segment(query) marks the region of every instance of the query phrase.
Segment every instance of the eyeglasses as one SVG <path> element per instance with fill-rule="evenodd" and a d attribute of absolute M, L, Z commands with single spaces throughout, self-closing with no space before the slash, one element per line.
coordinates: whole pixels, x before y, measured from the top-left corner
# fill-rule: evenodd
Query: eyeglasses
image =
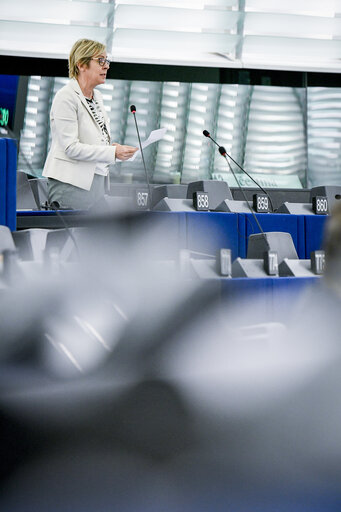
<path fill-rule="evenodd" d="M 90 60 L 97 60 L 99 64 L 99 65 L 103 67 L 106 63 L 107 64 L 109 68 L 110 66 L 110 61 L 108 59 L 101 57 L 97 57 L 99 58 L 93 58 Z"/>

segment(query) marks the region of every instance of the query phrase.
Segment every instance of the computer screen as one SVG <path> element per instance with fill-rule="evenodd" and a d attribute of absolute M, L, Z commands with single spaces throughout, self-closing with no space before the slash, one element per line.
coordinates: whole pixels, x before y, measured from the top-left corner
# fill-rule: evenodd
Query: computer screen
<path fill-rule="evenodd" d="M 14 123 L 16 103 L 18 87 L 19 80 L 19 76 L 11 75 L 0 75 L 0 127 L 9 127 L 12 131 L 14 128 Z"/>

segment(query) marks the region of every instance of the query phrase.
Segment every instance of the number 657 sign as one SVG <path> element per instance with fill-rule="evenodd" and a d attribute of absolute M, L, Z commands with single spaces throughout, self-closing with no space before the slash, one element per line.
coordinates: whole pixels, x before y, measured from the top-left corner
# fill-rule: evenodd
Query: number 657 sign
<path fill-rule="evenodd" d="M 148 201 L 149 197 L 148 191 L 139 189 L 141 190 L 136 190 L 136 205 L 138 209 L 147 209 L 148 205 Z"/>

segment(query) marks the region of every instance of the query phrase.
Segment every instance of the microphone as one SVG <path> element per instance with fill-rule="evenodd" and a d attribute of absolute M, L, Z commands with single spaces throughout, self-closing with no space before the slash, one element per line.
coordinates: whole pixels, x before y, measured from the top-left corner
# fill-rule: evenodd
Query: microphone
<path fill-rule="evenodd" d="M 211 139 L 218 147 L 219 151 L 222 156 L 227 156 L 236 164 L 238 168 L 248 176 L 257 186 L 268 198 L 270 203 L 272 212 L 274 212 L 274 209 L 273 204 L 271 198 L 269 194 L 252 176 L 242 167 L 228 154 L 223 146 L 219 146 L 219 144 L 211 137 L 210 133 L 206 130 L 204 130 L 203 133 L 204 136 Z M 239 183 L 236 179 L 238 185 L 240 184 Z M 236 178 L 233 172 L 233 176 Z M 243 195 L 245 198 L 244 194 Z"/>
<path fill-rule="evenodd" d="M 140 137 L 138 126 L 136 118 L 136 106 L 132 104 L 130 107 L 130 110 L 133 115 L 138 138 L 139 146 L 142 158 L 145 175 L 148 189 L 148 197 L 149 209 L 151 209 L 151 191 L 148 174 L 147 171 L 144 158 L 143 150 Z"/>
<path fill-rule="evenodd" d="M 261 226 L 258 220 L 247 199 L 244 191 L 236 177 L 235 173 L 232 168 L 227 158 L 227 154 L 229 156 L 223 146 L 219 146 L 219 144 L 212 138 L 207 130 L 203 130 L 203 135 L 211 139 L 218 147 L 219 153 L 224 157 L 231 172 L 243 196 L 245 201 L 249 208 L 251 213 L 252 214 L 257 225 L 264 238 L 267 248 L 268 246 L 267 259 L 268 259 L 270 253 L 272 252 L 269 243 Z M 249 174 L 243 169 L 235 162 L 247 175 Z M 263 190 L 256 182 L 255 183 Z M 264 191 L 267 196 L 269 195 Z M 233 161 L 232 157 L 230 157 Z M 271 205 L 272 207 L 272 202 Z"/>

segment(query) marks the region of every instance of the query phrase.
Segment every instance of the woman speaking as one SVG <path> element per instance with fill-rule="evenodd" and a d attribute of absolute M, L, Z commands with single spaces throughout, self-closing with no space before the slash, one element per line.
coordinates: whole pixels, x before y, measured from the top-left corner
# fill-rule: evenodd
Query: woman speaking
<path fill-rule="evenodd" d="M 74 44 L 69 55 L 69 83 L 58 91 L 53 101 L 50 114 L 50 122 L 52 138 L 52 144 L 46 160 L 42 176 L 48 177 L 48 187 L 49 203 L 57 202 L 61 208 L 85 209 L 94 206 L 104 198 L 106 180 L 109 180 L 109 164 L 114 163 L 116 158 L 126 160 L 133 156 L 137 148 L 129 146 L 111 143 L 110 137 L 109 120 L 105 110 L 100 92 L 95 90 L 96 86 L 105 83 L 107 71 L 110 65 L 104 45 L 96 41 L 81 39 Z"/>

